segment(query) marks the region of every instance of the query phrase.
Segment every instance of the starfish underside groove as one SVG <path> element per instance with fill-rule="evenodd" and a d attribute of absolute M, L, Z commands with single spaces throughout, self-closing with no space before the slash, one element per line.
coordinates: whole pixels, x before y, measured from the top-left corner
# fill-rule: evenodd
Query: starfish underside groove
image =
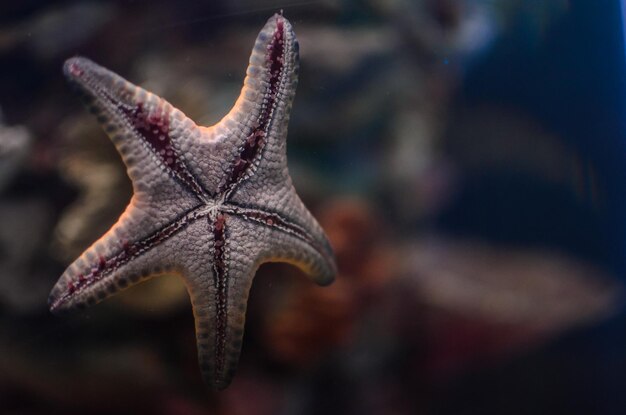
<path fill-rule="evenodd" d="M 130 203 L 115 225 L 67 268 L 51 292 L 49 302 L 52 311 L 58 312 L 92 305 L 125 288 L 147 278 L 164 274 L 179 274 L 187 285 L 194 311 L 200 368 L 207 383 L 215 388 L 225 388 L 232 379 L 240 355 L 248 293 L 256 270 L 264 262 L 286 262 L 296 265 L 320 285 L 332 283 L 336 270 L 332 250 L 321 228 L 297 196 L 287 169 L 286 138 L 288 119 L 297 83 L 298 65 L 298 44 L 290 23 L 280 14 L 269 19 L 256 39 L 242 91 L 233 109 L 213 127 L 200 127 L 166 101 L 84 58 L 71 58 L 64 64 L 64 73 L 109 135 L 126 165 L 135 191 Z"/>

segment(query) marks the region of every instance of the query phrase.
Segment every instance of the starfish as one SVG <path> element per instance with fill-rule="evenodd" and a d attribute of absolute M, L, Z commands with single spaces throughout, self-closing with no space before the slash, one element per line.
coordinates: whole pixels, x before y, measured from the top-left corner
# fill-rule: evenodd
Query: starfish
<path fill-rule="evenodd" d="M 132 199 L 117 223 L 67 268 L 51 292 L 48 305 L 53 312 L 84 308 L 144 279 L 165 274 L 178 274 L 185 282 L 193 305 L 200 368 L 206 382 L 217 390 L 228 386 L 234 374 L 241 350 L 248 294 L 257 268 L 264 262 L 285 262 L 297 266 L 321 286 L 333 282 L 336 268 L 332 250 L 322 229 L 296 194 L 287 168 L 286 139 L 288 120 L 297 83 L 298 65 L 298 44 L 290 23 L 280 14 L 270 18 L 256 39 L 242 90 L 233 108 L 222 120 L 212 127 L 198 126 L 166 101 L 83 57 L 73 57 L 64 63 L 64 73 L 107 132 L 126 165 L 133 187 Z"/>

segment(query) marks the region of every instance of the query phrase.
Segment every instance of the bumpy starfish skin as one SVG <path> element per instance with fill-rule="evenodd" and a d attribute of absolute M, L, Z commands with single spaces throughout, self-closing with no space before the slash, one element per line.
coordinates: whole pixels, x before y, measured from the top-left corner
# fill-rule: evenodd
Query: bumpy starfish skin
<path fill-rule="evenodd" d="M 298 63 L 298 44 L 289 22 L 282 15 L 274 15 L 267 23 L 258 36 L 252 52 L 243 89 L 233 109 L 217 124 L 208 128 L 198 126 L 166 101 L 128 82 L 117 75 L 84 58 L 72 58 L 65 63 L 64 72 L 108 134 L 127 165 L 134 191 L 131 202 L 116 224 L 69 266 L 51 292 L 49 303 L 53 312 L 79 308 L 97 303 L 118 291 L 143 279 L 161 274 L 180 274 L 188 287 L 194 310 L 200 367 L 207 384 L 223 389 L 230 383 L 240 354 L 248 293 L 257 268 L 264 262 L 279 261 L 297 265 L 321 286 L 333 282 L 336 269 L 332 251 L 321 228 L 297 196 L 288 172 L 286 157 L 286 136 L 289 114 L 297 83 Z"/>

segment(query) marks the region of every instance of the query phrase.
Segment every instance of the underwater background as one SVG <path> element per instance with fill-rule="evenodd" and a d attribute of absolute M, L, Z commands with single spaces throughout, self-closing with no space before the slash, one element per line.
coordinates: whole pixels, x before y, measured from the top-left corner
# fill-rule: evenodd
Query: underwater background
<path fill-rule="evenodd" d="M 617 0 L 516 0 L 108 1 L 58 1 L 26 0 L 0 3 L 0 414 L 507 414 L 626 414 L 626 319 L 623 306 L 626 257 L 626 57 L 623 4 Z M 223 117 L 239 95 L 253 41 L 268 17 L 281 10 L 292 23 L 300 45 L 300 77 L 288 133 L 289 168 L 298 193 L 326 231 L 336 254 L 340 274 L 331 287 L 317 287 L 293 266 L 267 263 L 259 269 L 251 291 L 241 363 L 231 386 L 220 393 L 205 388 L 198 369 L 192 310 L 184 284 L 175 277 L 154 278 L 83 312 L 57 317 L 48 312 L 47 295 L 65 267 L 114 223 L 132 196 L 126 170 L 110 141 L 68 87 L 60 70 L 66 58 L 83 55 L 167 99 L 199 124 L 211 125 Z"/>

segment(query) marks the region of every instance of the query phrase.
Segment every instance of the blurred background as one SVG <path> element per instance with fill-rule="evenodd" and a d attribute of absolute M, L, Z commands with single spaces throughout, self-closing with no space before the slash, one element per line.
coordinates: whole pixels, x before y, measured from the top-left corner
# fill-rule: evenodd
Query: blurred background
<path fill-rule="evenodd" d="M 619 0 L 365 0 L 63 1 L 26 0 L 0 2 L 0 414 L 6 414 L 457 414 L 626 414 L 626 318 L 623 310 L 626 226 L 626 76 L 623 11 Z M 328 233 L 339 262 L 339 278 L 331 287 L 317 288 L 292 266 L 273 264 L 261 266 L 252 289 L 241 363 L 232 385 L 222 393 L 206 390 L 197 367 L 193 319 L 188 295 L 177 277 L 154 279 L 79 314 L 56 318 L 47 311 L 47 294 L 66 266 L 115 222 L 131 196 L 130 182 L 112 144 L 66 85 L 60 71 L 64 59 L 82 54 L 167 99 L 200 124 L 210 125 L 224 116 L 239 94 L 253 41 L 268 17 L 281 9 L 293 24 L 301 47 L 300 83 L 290 123 L 288 159 L 297 191 Z"/>

